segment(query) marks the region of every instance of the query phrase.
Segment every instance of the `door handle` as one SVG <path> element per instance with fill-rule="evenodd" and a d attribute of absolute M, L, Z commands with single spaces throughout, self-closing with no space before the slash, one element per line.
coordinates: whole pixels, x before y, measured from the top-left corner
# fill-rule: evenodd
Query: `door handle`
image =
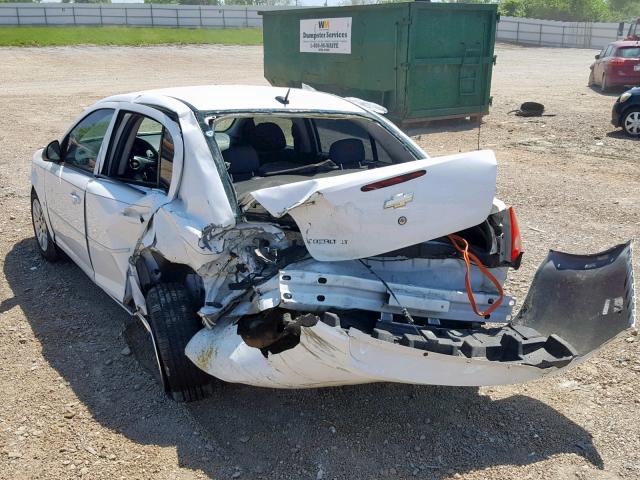
<path fill-rule="evenodd" d="M 79 204 L 81 201 L 80 196 L 75 192 L 71 192 L 70 194 L 72 201 L 72 203 L 77 204 Z"/>
<path fill-rule="evenodd" d="M 132 207 L 126 207 L 121 211 L 121 215 L 130 218 L 137 220 L 139 220 L 142 224 L 144 221 L 144 219 L 141 213 L 136 209 Z"/>

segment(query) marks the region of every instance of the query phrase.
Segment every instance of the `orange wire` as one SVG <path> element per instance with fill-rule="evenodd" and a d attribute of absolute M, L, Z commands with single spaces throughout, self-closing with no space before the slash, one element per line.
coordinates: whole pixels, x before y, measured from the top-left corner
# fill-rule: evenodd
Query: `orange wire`
<path fill-rule="evenodd" d="M 461 254 L 466 266 L 465 283 L 466 291 L 474 313 L 479 316 L 484 317 L 494 312 L 502 303 L 504 297 L 502 287 L 498 281 L 483 264 L 478 257 L 469 251 L 469 244 L 465 239 L 455 234 L 447 235 L 456 250 Z M 486 311 L 479 311 L 476 304 L 471 285 L 470 274 L 470 270 L 472 261 L 480 270 L 494 285 L 497 289 L 499 294 L 498 300 L 491 305 Z"/>

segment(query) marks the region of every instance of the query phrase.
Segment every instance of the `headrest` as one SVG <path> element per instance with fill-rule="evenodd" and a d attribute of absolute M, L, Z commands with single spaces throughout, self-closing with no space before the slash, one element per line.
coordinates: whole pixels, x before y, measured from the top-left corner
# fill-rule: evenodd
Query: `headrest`
<path fill-rule="evenodd" d="M 363 140 L 352 138 L 335 141 L 330 147 L 329 158 L 335 163 L 342 166 L 357 166 L 363 163 L 365 159 L 365 153 Z"/>
<path fill-rule="evenodd" d="M 251 135 L 251 145 L 259 152 L 274 152 L 282 150 L 286 148 L 286 141 L 285 136 L 280 126 L 272 122 L 267 122 L 265 123 L 261 123 L 256 126 Z"/>
<path fill-rule="evenodd" d="M 260 166 L 259 158 L 254 148 L 249 146 L 235 146 L 223 152 L 223 156 L 226 162 L 230 164 L 228 172 L 233 174 L 257 172 Z"/>

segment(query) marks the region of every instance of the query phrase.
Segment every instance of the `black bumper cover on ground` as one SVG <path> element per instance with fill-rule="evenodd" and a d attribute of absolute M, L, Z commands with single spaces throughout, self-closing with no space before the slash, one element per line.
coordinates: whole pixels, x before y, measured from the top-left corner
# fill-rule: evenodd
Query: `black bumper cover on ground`
<path fill-rule="evenodd" d="M 536 273 L 532 284 L 523 306 L 512 323 L 515 327 L 520 325 L 532 328 L 545 336 L 554 334 L 569 343 L 578 356 L 583 356 L 599 348 L 624 331 L 634 326 L 635 314 L 635 304 L 632 263 L 632 250 L 631 241 L 601 253 L 592 255 L 574 255 L 555 251 L 551 251 Z"/>

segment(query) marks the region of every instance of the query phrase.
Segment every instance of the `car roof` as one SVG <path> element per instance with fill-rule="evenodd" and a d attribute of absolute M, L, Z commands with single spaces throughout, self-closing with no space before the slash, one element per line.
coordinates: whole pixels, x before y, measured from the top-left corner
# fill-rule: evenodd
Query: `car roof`
<path fill-rule="evenodd" d="M 137 98 L 144 96 L 165 97 L 169 99 L 177 99 L 201 111 L 237 111 L 280 110 L 327 111 L 360 114 L 365 113 L 364 109 L 336 95 L 305 89 L 291 88 L 288 98 L 289 103 L 285 106 L 275 98 L 278 96 L 283 97 L 287 95 L 289 88 L 264 86 L 228 85 L 205 85 L 201 86 L 178 87 L 149 90 L 114 96 L 106 98 L 101 101 L 124 101 L 135 102 Z"/>
<path fill-rule="evenodd" d="M 640 41 L 636 40 L 618 40 L 620 41 L 613 42 L 609 44 L 610 46 L 621 47 L 640 47 Z"/>

